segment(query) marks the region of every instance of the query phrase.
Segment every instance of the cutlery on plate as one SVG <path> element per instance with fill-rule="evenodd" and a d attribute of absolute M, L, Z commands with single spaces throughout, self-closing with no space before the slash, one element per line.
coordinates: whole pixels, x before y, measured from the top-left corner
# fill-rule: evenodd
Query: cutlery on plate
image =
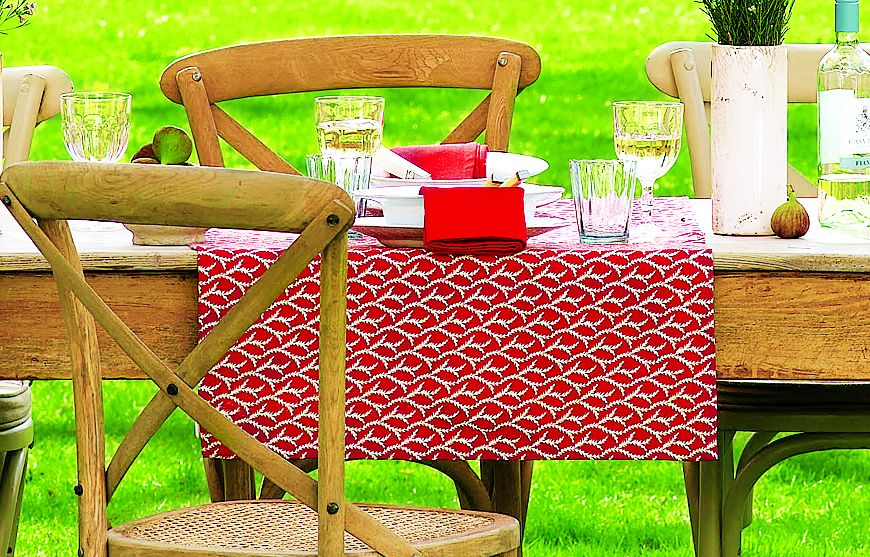
<path fill-rule="evenodd" d="M 431 180 L 431 174 L 385 147 L 381 147 L 374 155 L 373 162 L 380 169 L 400 178 L 407 179 L 418 179 Z"/>
<path fill-rule="evenodd" d="M 492 175 L 488 177 L 485 186 L 494 187 L 516 187 L 532 174 L 527 170 L 522 170 L 517 172 L 505 180 L 500 182 L 494 179 Z"/>

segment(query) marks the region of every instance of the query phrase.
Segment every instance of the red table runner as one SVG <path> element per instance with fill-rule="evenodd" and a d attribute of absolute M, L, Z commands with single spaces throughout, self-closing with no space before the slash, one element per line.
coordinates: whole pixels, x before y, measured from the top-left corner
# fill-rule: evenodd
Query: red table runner
<path fill-rule="evenodd" d="M 349 252 L 347 450 L 348 458 L 449 459 L 661 459 L 690 461 L 716 458 L 716 410 L 712 256 L 686 198 L 656 199 L 655 220 L 662 233 L 654 243 L 591 246 L 580 244 L 570 200 L 546 206 L 544 213 L 570 218 L 573 225 L 530 239 L 527 250 L 511 256 L 438 256 L 420 249 L 390 249 L 369 238 L 351 238 Z M 312 265 L 202 381 L 199 393 L 214 406 L 287 458 L 316 458 L 318 265 Z M 203 337 L 291 242 L 292 235 L 211 229 L 199 250 L 199 330 Z M 229 459 L 233 454 L 204 431 L 202 437 L 204 456 Z"/>

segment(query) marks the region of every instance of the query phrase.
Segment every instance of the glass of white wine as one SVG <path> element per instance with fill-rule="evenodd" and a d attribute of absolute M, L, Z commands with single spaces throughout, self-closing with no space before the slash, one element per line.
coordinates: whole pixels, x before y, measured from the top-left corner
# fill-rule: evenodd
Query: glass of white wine
<path fill-rule="evenodd" d="M 315 98 L 316 131 L 321 153 L 324 157 L 336 158 L 353 157 L 366 155 L 373 156 L 380 148 L 383 131 L 384 111 L 384 98 L 375 96 L 328 96 Z"/>
<path fill-rule="evenodd" d="M 680 102 L 629 101 L 613 102 L 615 150 L 618 158 L 623 161 L 633 161 L 637 164 L 636 175 L 642 186 L 641 209 L 648 221 L 652 211 L 655 182 L 669 171 L 675 162 L 680 150 L 684 107 Z"/>
<path fill-rule="evenodd" d="M 61 95 L 61 123 L 66 149 L 73 160 L 79 162 L 105 162 L 114 163 L 121 159 L 127 147 L 130 127 L 131 95 L 127 93 L 70 92 Z"/>
<path fill-rule="evenodd" d="M 130 128 L 131 104 L 132 96 L 127 93 L 107 92 L 70 92 L 61 95 L 61 125 L 65 147 L 73 161 L 80 162 L 115 163 L 123 157 L 128 144 Z M 106 223 L 83 221 L 69 221 L 71 229 L 75 232 L 102 230 L 106 227 Z"/>

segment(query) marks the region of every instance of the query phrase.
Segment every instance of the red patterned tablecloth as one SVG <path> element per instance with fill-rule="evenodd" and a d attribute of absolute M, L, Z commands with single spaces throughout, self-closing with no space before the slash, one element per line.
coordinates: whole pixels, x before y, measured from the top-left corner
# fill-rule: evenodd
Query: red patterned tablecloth
<path fill-rule="evenodd" d="M 438 256 L 420 249 L 390 249 L 369 238 L 352 237 L 349 252 L 347 450 L 349 458 L 443 459 L 647 459 L 694 460 L 716 459 L 716 410 L 712 257 L 686 198 L 656 199 L 655 219 L 663 234 L 655 241 L 593 247 L 581 244 L 574 225 L 531 239 L 526 250 L 512 257 Z M 201 383 L 200 392 L 205 399 L 288 459 L 316 457 L 318 270 L 314 265 L 273 305 Z M 212 230 L 199 248 L 199 320 L 202 337 L 292 241 L 289 234 Z M 232 454 L 205 431 L 202 436 L 204 456 L 229 458 Z M 572 203 L 566 200 L 550 205 L 545 212 L 574 220 Z"/>

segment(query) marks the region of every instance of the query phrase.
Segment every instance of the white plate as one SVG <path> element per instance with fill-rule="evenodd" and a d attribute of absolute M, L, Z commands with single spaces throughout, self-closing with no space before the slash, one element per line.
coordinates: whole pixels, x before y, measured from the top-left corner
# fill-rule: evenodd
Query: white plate
<path fill-rule="evenodd" d="M 423 226 L 411 226 L 391 225 L 387 223 L 384 217 L 360 217 L 355 220 L 352 229 L 364 235 L 374 238 L 386 247 L 402 247 L 406 248 L 417 247 L 423 247 Z M 570 224 L 568 220 L 550 217 L 536 217 L 527 221 L 527 237 L 533 237 Z"/>
<path fill-rule="evenodd" d="M 543 159 L 527 155 L 498 152 L 487 152 L 487 176 L 492 175 L 498 181 L 503 181 L 520 171 L 525 170 L 529 172 L 529 177 L 541 174 L 549 168 L 549 164 Z M 487 180 L 483 178 L 448 180 L 411 180 L 373 175 L 371 181 L 374 187 L 390 187 L 410 185 L 442 185 L 467 186 L 482 185 Z"/>
<path fill-rule="evenodd" d="M 421 185 L 407 185 L 402 187 L 374 188 L 352 192 L 352 196 L 356 199 L 372 199 L 379 202 L 383 210 L 386 222 L 395 226 L 423 226 L 423 198 L 419 193 Z M 519 186 L 524 192 L 524 209 L 526 220 L 531 222 L 537 208 L 557 200 L 561 198 L 564 192 L 563 188 L 524 183 Z M 443 184 L 438 181 L 437 187 L 458 187 L 450 185 Z"/>

